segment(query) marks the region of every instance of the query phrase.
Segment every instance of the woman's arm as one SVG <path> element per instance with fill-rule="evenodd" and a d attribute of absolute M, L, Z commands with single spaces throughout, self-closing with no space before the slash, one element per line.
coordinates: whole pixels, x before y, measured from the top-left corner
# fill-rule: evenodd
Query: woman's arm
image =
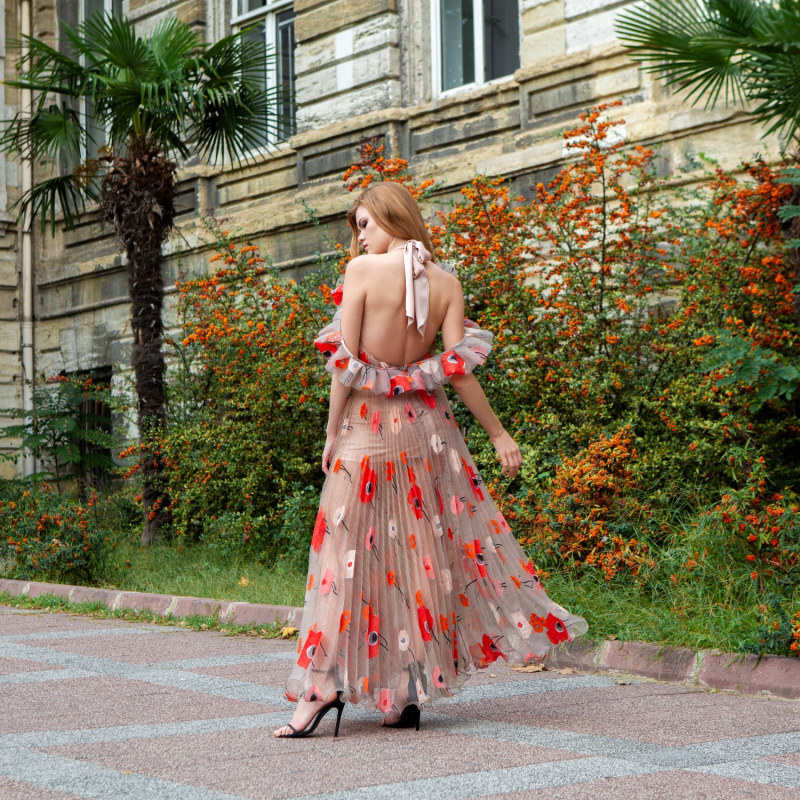
<path fill-rule="evenodd" d="M 325 474 L 329 472 L 332 451 L 341 423 L 341 417 L 350 389 L 340 382 L 336 377 L 332 376 L 331 381 L 328 422 L 326 428 L 326 440 L 322 457 L 322 469 Z"/>
<path fill-rule="evenodd" d="M 502 465 L 503 474 L 513 478 L 518 472 L 522 462 L 520 450 L 513 438 L 507 433 L 492 408 L 476 377 L 472 374 L 451 376 L 450 382 L 468 409 L 486 431 L 495 448 Z M 460 283 L 456 279 L 442 326 L 442 339 L 445 350 L 450 349 L 460 342 L 464 336 L 464 302 Z"/>

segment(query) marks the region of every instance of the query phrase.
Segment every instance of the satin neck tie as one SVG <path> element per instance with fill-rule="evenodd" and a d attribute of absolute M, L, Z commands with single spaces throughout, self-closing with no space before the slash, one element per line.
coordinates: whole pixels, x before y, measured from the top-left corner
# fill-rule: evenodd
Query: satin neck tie
<path fill-rule="evenodd" d="M 429 312 L 429 284 L 427 275 L 424 265 L 426 261 L 432 261 L 432 256 L 419 240 L 409 240 L 404 247 L 404 260 L 406 293 L 405 306 L 408 325 L 415 324 L 420 335 L 424 335 Z"/>

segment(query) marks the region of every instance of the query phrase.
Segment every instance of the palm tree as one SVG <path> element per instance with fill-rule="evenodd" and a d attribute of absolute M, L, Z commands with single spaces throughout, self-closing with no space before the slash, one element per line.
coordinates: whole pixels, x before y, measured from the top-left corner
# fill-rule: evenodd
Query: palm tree
<path fill-rule="evenodd" d="M 622 43 L 630 49 L 633 59 L 645 63 L 645 70 L 657 72 L 668 85 L 686 93 L 693 104 L 703 101 L 707 107 L 722 101 L 745 101 L 752 119 L 765 127 L 765 134 L 780 133 L 795 163 L 800 165 L 800 3 L 796 0 L 647 0 L 642 4 L 621 14 L 616 24 L 616 31 Z M 800 170 L 796 167 L 787 171 L 787 180 L 794 183 L 792 195 L 781 214 L 792 250 L 790 257 L 798 284 L 800 280 L 800 252 L 796 246 L 800 237 L 800 217 L 797 212 L 800 199 Z M 795 315 L 800 324 L 800 297 L 795 298 Z"/>
<path fill-rule="evenodd" d="M 273 99 L 262 88 L 268 59 L 263 47 L 236 34 L 210 45 L 201 42 L 189 27 L 176 19 L 163 20 L 146 39 L 138 36 L 129 20 L 96 14 L 74 30 L 62 25 L 72 52 L 67 55 L 34 38 L 28 38 L 17 65 L 20 77 L 7 84 L 32 91 L 36 99 L 29 114 L 23 108 L 8 124 L 0 140 L 0 151 L 15 153 L 47 168 L 50 177 L 39 180 L 19 202 L 20 214 L 40 214 L 43 230 L 48 221 L 54 234 L 59 212 L 66 227 L 72 227 L 88 203 L 98 203 L 101 218 L 112 225 L 127 258 L 133 342 L 132 352 L 143 459 L 145 521 L 141 543 L 151 543 L 167 511 L 168 501 L 160 477 L 162 466 L 156 443 L 165 423 L 165 368 L 162 350 L 163 322 L 162 245 L 174 226 L 177 161 L 191 157 L 241 159 L 268 140 Z M 100 149 L 97 159 L 84 158 L 90 144 Z M 105 131 L 107 142 L 92 141 L 97 130 Z M 79 113 L 81 101 L 92 110 L 91 116 Z"/>

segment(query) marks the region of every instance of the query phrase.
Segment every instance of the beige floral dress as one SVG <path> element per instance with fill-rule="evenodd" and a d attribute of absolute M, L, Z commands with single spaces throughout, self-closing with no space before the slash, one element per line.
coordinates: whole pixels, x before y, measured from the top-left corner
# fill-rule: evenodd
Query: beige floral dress
<path fill-rule="evenodd" d="M 403 367 L 381 363 L 362 350 L 354 355 L 344 346 L 338 315 L 320 332 L 315 345 L 327 356 L 327 369 L 350 388 L 313 532 L 302 623 L 295 664 L 287 682 L 288 699 L 320 699 L 340 690 L 346 699 L 386 712 L 451 697 L 473 671 L 501 659 L 513 664 L 541 660 L 551 648 L 587 632 L 587 623 L 550 600 L 530 562 L 488 492 L 458 429 L 442 386 L 451 376 L 468 373 L 487 359 L 493 335 L 477 327 L 467 327 L 464 339 L 452 349 Z M 418 308 L 420 270 L 407 270 L 407 296 L 416 291 Z M 424 257 L 428 255 L 419 243 L 412 243 Z"/>

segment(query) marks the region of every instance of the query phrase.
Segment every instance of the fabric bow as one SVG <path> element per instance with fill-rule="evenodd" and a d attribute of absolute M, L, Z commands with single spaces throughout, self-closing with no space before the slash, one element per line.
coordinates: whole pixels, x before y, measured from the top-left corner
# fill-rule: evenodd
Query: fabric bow
<path fill-rule="evenodd" d="M 404 247 L 404 260 L 406 291 L 406 298 L 405 303 L 408 325 L 415 323 L 420 336 L 424 334 L 429 311 L 429 284 L 424 262 L 432 260 L 432 256 L 419 240 L 409 240 Z"/>

